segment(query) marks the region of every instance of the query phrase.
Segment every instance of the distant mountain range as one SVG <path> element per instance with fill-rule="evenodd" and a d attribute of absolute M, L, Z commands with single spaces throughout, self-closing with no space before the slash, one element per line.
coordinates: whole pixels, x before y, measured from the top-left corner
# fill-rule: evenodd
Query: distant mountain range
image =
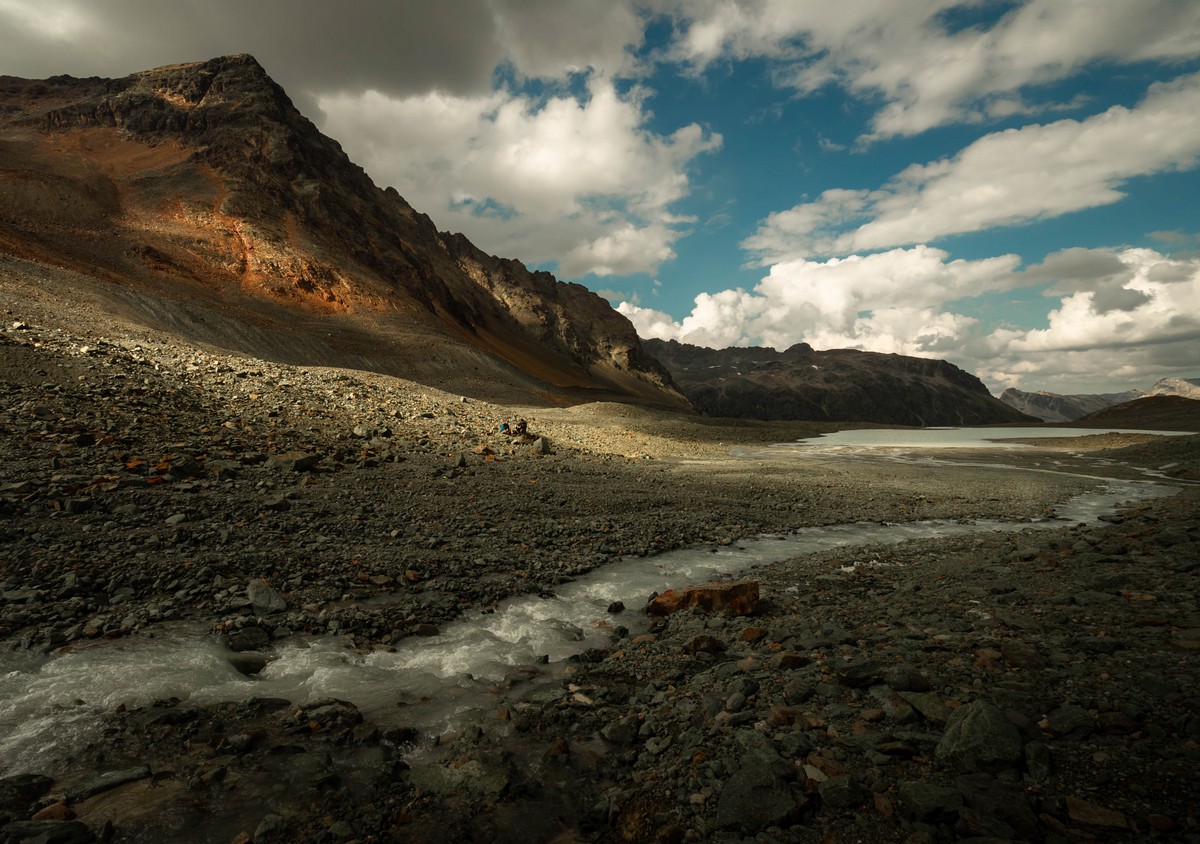
<path fill-rule="evenodd" d="M 1159 381 L 1147 390 L 1132 390 L 1118 393 L 1065 395 L 1046 392 L 1026 392 L 1010 388 L 1001 393 L 999 400 L 1022 412 L 1048 422 L 1065 422 L 1074 421 L 1111 407 L 1149 396 L 1176 396 L 1192 399 L 1200 399 L 1200 379 L 1166 378 Z"/>
<path fill-rule="evenodd" d="M 645 340 L 645 349 L 663 363 L 695 408 L 710 415 L 745 418 L 864 422 L 918 426 L 951 426 L 1037 421 L 993 397 L 979 379 L 946 361 L 852 350 L 817 351 L 802 343 L 783 351 L 756 347 L 715 350 L 671 341 Z"/>

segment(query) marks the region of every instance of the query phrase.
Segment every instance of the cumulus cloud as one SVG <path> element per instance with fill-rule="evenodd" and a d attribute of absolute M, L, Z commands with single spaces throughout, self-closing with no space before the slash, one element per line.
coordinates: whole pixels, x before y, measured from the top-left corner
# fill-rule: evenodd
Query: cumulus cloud
<path fill-rule="evenodd" d="M 934 240 L 950 235 L 1044 219 L 1087 208 L 1110 204 L 1122 198 L 1121 186 L 1133 177 L 1193 166 L 1200 155 L 1200 73 L 1153 85 L 1134 109 L 1116 106 L 1084 120 L 1063 120 L 985 135 L 950 158 L 908 167 L 877 191 L 829 190 L 815 200 L 769 216 L 743 245 L 765 264 L 797 256 L 842 254 Z"/>
<path fill-rule="evenodd" d="M 1101 268 L 1090 285 L 1079 276 L 1064 278 L 1067 283 L 1052 285 L 1046 293 L 1060 298 L 1060 305 L 1049 312 L 1047 328 L 1024 331 L 1004 329 L 995 333 L 1002 350 L 1023 353 L 1075 352 L 1096 349 L 1123 349 L 1148 345 L 1200 339 L 1200 314 L 1196 311 L 1195 302 L 1200 301 L 1200 259 L 1183 260 L 1170 258 L 1150 249 L 1128 249 L 1118 252 L 1087 250 L 1098 258 L 1097 266 Z M 1108 258 L 1116 258 L 1124 267 L 1114 274 L 1106 264 Z M 1039 279 L 1044 273 L 1044 264 L 1035 269 L 1034 277 Z M 1122 306 L 1114 306 L 1113 302 L 1125 302 Z"/>
<path fill-rule="evenodd" d="M 1169 368 L 1184 376 L 1195 363 L 1195 346 L 1200 337 L 1200 320 L 1193 303 L 1200 300 L 1200 258 L 1175 259 L 1149 249 L 1105 250 L 1066 249 L 1021 272 L 1015 254 L 976 261 L 951 260 L 944 251 L 923 246 L 822 262 L 799 260 L 778 265 L 751 291 L 733 289 L 697 296 L 692 313 L 680 321 L 663 312 L 624 302 L 618 306 L 642 336 L 715 347 L 762 345 L 782 349 L 803 341 L 817 348 L 849 348 L 947 359 L 978 375 L 997 393 L 1009 386 L 1077 392 L 1103 392 L 1148 385 Z M 1029 288 L 1056 300 L 1045 328 L 989 327 L 959 310 L 968 310 L 972 298 L 992 291 Z"/>
<path fill-rule="evenodd" d="M 847 4 L 794 3 L 789 0 L 668 0 L 665 4 L 681 22 L 680 32 L 669 53 L 672 60 L 686 62 L 699 71 L 726 59 L 765 58 L 772 63 L 777 83 L 805 95 L 833 83 L 862 99 L 883 101 L 864 140 L 911 135 L 951 122 L 969 122 L 1062 107 L 1064 103 L 1039 103 L 1023 95 L 1027 90 L 1071 76 L 1095 63 L 1172 62 L 1200 56 L 1200 5 L 1166 0 L 1119 0 L 1103 3 L 1034 0 L 1019 5 L 992 26 L 950 27 L 955 12 L 971 13 L 971 4 L 953 0 L 911 0 L 902 4 L 880 0 Z"/>
<path fill-rule="evenodd" d="M 645 23 L 631 2 L 595 2 L 591 0 L 489 0 L 494 12 L 498 36 L 508 58 L 518 73 L 524 76 L 545 79 L 560 78 L 566 74 L 593 70 L 608 76 L 636 74 L 636 62 L 631 52 L 642 44 Z"/>
<path fill-rule="evenodd" d="M 1049 312 L 1045 328 L 1027 329 L 1004 327 L 966 339 L 962 360 L 997 393 L 1007 386 L 1069 393 L 1121 391 L 1132 387 L 1148 387 L 1166 374 L 1196 378 L 1196 349 L 1200 339 L 1200 315 L 1193 304 L 1200 299 L 1200 258 L 1174 258 L 1150 249 L 1069 249 L 1053 255 L 1021 275 L 1059 301 Z"/>
<path fill-rule="evenodd" d="M 941 350 L 962 336 L 974 319 L 942 311 L 942 303 L 1012 286 L 1019 260 L 1014 254 L 976 261 L 951 260 L 946 252 L 925 246 L 911 248 L 824 261 L 795 260 L 776 264 L 751 292 L 739 289 L 697 296 L 692 313 L 678 322 L 660 312 L 621 302 L 617 309 L 631 319 L 641 335 L 715 347 L 764 345 L 782 349 L 802 341 L 819 348 L 844 347 L 919 355 Z"/>
<path fill-rule="evenodd" d="M 536 263 L 557 262 L 559 271 L 566 276 L 625 274 L 650 271 L 675 255 L 672 246 L 691 221 L 671 214 L 670 206 L 688 193 L 687 167 L 695 156 L 718 148 L 722 138 L 691 123 L 664 137 L 644 128 L 646 117 L 638 91 L 622 97 L 607 77 L 592 75 L 585 99 L 564 94 L 541 100 L 502 90 L 470 98 L 437 93 L 395 98 L 375 91 L 324 96 L 319 101 L 330 130 L 379 183 L 395 185 L 413 205 L 431 214 L 440 227 L 466 230 L 485 249 Z"/>

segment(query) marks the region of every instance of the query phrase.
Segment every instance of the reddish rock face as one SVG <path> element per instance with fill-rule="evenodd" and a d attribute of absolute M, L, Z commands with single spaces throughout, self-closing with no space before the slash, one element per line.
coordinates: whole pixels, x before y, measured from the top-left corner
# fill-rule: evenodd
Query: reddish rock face
<path fill-rule="evenodd" d="M 757 610 L 759 602 L 759 585 L 757 581 L 713 583 L 676 590 L 669 590 L 655 597 L 646 608 L 649 615 L 666 616 L 684 609 L 699 608 L 711 613 L 720 613 L 727 616 L 742 616 L 753 615 Z"/>
<path fill-rule="evenodd" d="M 661 365 L 644 351 L 632 323 L 591 290 L 512 260 L 488 255 L 462 235 L 442 232 L 393 188 L 381 189 L 302 113 L 252 56 L 240 55 L 152 69 L 118 79 L 25 80 L 0 74 L 0 214 L 4 255 L 74 271 L 71 282 L 119 314 L 142 297 L 153 304 L 142 311 L 155 327 L 272 360 L 304 360 L 306 364 L 370 369 L 469 395 L 510 403 L 622 401 L 686 411 L 691 408 Z M 215 310 L 214 318 L 178 319 L 181 308 Z"/>

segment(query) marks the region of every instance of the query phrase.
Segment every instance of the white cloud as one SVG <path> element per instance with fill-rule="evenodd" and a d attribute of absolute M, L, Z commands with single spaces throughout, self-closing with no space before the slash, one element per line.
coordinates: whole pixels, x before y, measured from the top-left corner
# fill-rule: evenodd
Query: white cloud
<path fill-rule="evenodd" d="M 1066 120 L 989 134 L 969 145 L 952 158 L 908 167 L 877 191 L 828 190 L 818 199 L 769 216 L 743 244 L 765 264 L 795 256 L 849 253 L 929 241 L 950 235 L 1048 218 L 1121 200 L 1121 186 L 1133 177 L 1193 166 L 1200 152 L 1200 73 L 1153 85 L 1136 108 L 1113 107 L 1084 121 Z"/>
<path fill-rule="evenodd" d="M 977 261 L 951 260 L 945 251 L 920 246 L 821 262 L 797 260 L 776 264 L 751 292 L 738 289 L 697 296 L 693 312 L 678 323 L 662 313 L 623 302 L 617 309 L 631 319 L 641 335 L 713 347 L 763 345 L 782 349 L 802 341 L 819 348 L 844 347 L 919 355 L 939 351 L 966 332 L 974 319 L 941 311 L 941 303 L 1012 286 L 1019 257 L 1009 255 Z"/>
<path fill-rule="evenodd" d="M 1003 330 L 996 333 L 1002 351 L 1046 354 L 1087 351 L 1105 352 L 1182 341 L 1200 341 L 1200 314 L 1195 306 L 1200 300 L 1200 257 L 1187 260 L 1171 259 L 1151 249 L 1129 249 L 1121 252 L 1086 250 L 1100 259 L 1099 266 L 1108 258 L 1117 258 L 1125 269 L 1115 274 L 1107 267 L 1095 276 L 1094 283 L 1086 284 L 1077 276 L 1051 288 L 1050 295 L 1061 296 L 1060 305 L 1048 314 L 1048 328 L 1023 331 Z M 1111 302 L 1123 290 L 1132 306 L 1112 307 Z M 1077 254 L 1085 250 L 1069 250 Z"/>
<path fill-rule="evenodd" d="M 1056 107 L 1061 104 L 1035 104 L 1021 96 L 1022 91 L 1071 76 L 1095 63 L 1171 62 L 1200 56 L 1200 4 L 1162 0 L 1115 0 L 1099 3 L 1076 0 L 1031 0 L 1005 15 L 990 29 L 974 26 L 951 32 L 945 25 L 945 14 L 972 6 L 959 0 L 874 0 L 837 4 L 799 3 L 788 0 L 679 0 L 664 3 L 684 24 L 669 54 L 672 60 L 686 62 L 698 70 L 725 59 L 766 58 L 774 63 L 776 82 L 806 95 L 827 84 L 838 84 L 862 100 L 882 97 L 884 104 L 874 117 L 867 139 L 914 134 L 952 122 L 976 122 L 986 118 Z"/>
<path fill-rule="evenodd" d="M 598 3 L 593 0 L 488 0 L 495 16 L 498 37 L 515 69 L 523 76 L 546 79 L 562 78 L 567 74 L 592 70 L 610 76 L 635 72 L 635 63 L 630 50 L 641 45 L 644 33 L 644 22 L 631 3 L 607 1 Z"/>
<path fill-rule="evenodd" d="M 11 29 L 39 40 L 44 39 L 51 42 L 69 42 L 87 33 L 98 21 L 90 9 L 72 4 L 32 3 L 21 0 L 0 0 L 0 20 L 7 19 Z"/>
<path fill-rule="evenodd" d="M 781 349 L 803 341 L 819 349 L 849 348 L 947 359 L 982 378 L 996 393 L 1009 386 L 1067 392 L 1106 392 L 1148 385 L 1166 373 L 1195 377 L 1195 348 L 1200 339 L 1200 257 L 1176 260 L 1149 249 L 1107 250 L 1067 249 L 1024 271 L 1017 273 L 1018 256 L 1010 255 L 977 261 L 950 260 L 944 251 L 923 247 L 817 262 L 800 260 L 778 265 L 750 292 L 739 289 L 697 296 L 692 313 L 678 322 L 668 314 L 624 302 L 617 309 L 631 320 L 640 335 L 713 347 L 763 345 Z M 968 315 L 948 309 L 949 302 L 960 302 L 964 311 L 974 296 L 1018 287 L 1042 289 L 1048 298 L 1048 327 L 1038 329 L 990 328 Z"/>
<path fill-rule="evenodd" d="M 559 261 L 559 271 L 566 276 L 625 274 L 650 271 L 675 255 L 672 246 L 690 220 L 671 215 L 670 206 L 688 193 L 687 168 L 694 156 L 718 148 L 722 139 L 692 123 L 665 137 L 644 129 L 645 117 L 638 91 L 622 98 L 607 77 L 591 76 L 585 101 L 564 94 L 540 102 L 504 91 L 476 97 L 458 97 L 437 93 L 398 98 L 372 92 L 321 97 L 327 131 L 343 140 L 349 154 L 381 183 L 394 185 L 415 206 L 430 214 L 440 227 L 466 230 L 483 249 L 504 255 L 517 255 L 532 263 Z"/>
<path fill-rule="evenodd" d="M 1116 392 L 1135 387 L 1146 388 L 1165 375 L 1196 377 L 1196 349 L 1200 343 L 1200 314 L 1194 304 L 1200 300 L 1200 258 L 1175 259 L 1149 249 L 1065 249 L 1020 275 L 1037 287 L 1049 282 L 1045 295 L 1059 302 L 1049 310 L 1046 327 L 1034 329 L 1000 328 L 967 339 L 960 364 L 972 369 L 997 393 L 1008 386 L 1068 393 Z"/>

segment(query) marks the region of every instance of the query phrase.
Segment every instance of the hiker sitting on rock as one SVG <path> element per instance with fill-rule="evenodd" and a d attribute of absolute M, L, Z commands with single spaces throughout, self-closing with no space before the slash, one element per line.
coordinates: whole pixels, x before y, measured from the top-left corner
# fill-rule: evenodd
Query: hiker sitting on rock
<path fill-rule="evenodd" d="M 500 434 L 510 436 L 512 435 L 512 431 L 507 421 L 503 421 L 501 425 L 499 431 Z"/>
<path fill-rule="evenodd" d="M 527 431 L 527 423 L 525 419 L 520 419 L 517 423 L 515 429 L 515 434 L 518 436 L 522 436 L 526 435 Z"/>

